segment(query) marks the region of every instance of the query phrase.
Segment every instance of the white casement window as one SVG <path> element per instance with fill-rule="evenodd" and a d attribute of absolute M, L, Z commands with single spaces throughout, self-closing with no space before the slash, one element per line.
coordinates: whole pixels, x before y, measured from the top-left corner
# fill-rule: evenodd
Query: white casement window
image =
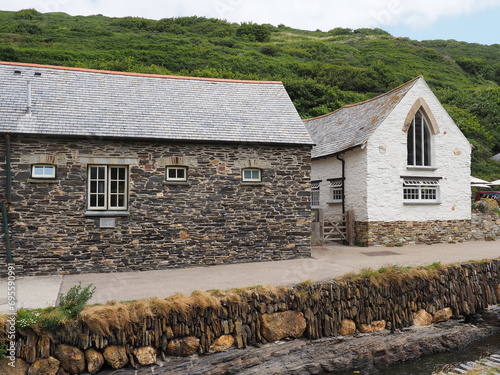
<path fill-rule="evenodd" d="M 128 185 L 128 167 L 122 166 L 97 165 L 88 167 L 88 210 L 127 210 Z"/>
<path fill-rule="evenodd" d="M 168 166 L 166 169 L 166 181 L 181 182 L 183 182 L 187 181 L 187 167 L 179 166 Z"/>
<path fill-rule="evenodd" d="M 261 182 L 262 180 L 262 172 L 260 169 L 252 168 L 246 168 L 242 170 L 242 181 L 245 182 Z"/>
<path fill-rule="evenodd" d="M 424 167 L 428 167 L 432 166 L 432 142 L 431 131 L 423 114 L 419 111 L 415 116 L 408 130 L 407 139 L 407 165 L 417 167 L 421 166 Z"/>
<path fill-rule="evenodd" d="M 403 186 L 403 201 L 407 203 L 439 203 L 440 199 L 439 194 L 439 180 L 435 179 L 404 179 Z"/>
<path fill-rule="evenodd" d="M 311 206 L 314 207 L 319 207 L 320 205 L 320 182 L 313 181 L 311 184 Z"/>
<path fill-rule="evenodd" d="M 330 203 L 342 203 L 343 199 L 343 181 L 339 180 L 333 180 L 331 181 L 330 182 Z"/>
<path fill-rule="evenodd" d="M 54 165 L 33 165 L 32 168 L 32 172 L 31 177 L 34 178 L 39 178 L 52 179 L 56 177 L 56 166 Z"/>

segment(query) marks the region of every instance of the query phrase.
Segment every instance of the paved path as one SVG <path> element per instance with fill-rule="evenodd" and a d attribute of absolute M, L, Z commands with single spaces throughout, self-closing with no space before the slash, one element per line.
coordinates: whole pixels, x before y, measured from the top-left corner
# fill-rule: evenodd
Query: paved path
<path fill-rule="evenodd" d="M 312 258 L 283 261 L 239 264 L 156 271 L 124 272 L 120 273 L 46 276 L 17 278 L 16 285 L 17 307 L 32 308 L 54 306 L 60 293 L 66 293 L 69 288 L 80 283 L 85 286 L 91 283 L 96 287 L 96 291 L 89 303 L 104 303 L 108 301 L 124 301 L 150 297 L 159 297 L 164 298 L 176 293 L 190 294 L 195 290 L 226 289 L 259 285 L 271 285 L 275 286 L 292 285 L 308 280 L 315 281 L 328 280 L 352 272 L 358 272 L 364 268 L 376 269 L 388 265 L 412 266 L 427 265 L 438 262 L 446 264 L 471 260 L 490 259 L 500 257 L 500 241 L 473 241 L 456 244 L 412 245 L 401 247 L 368 247 L 331 246 L 313 247 Z M 3 278 L 0 282 L 0 313 L 8 313 L 7 296 L 7 281 Z"/>

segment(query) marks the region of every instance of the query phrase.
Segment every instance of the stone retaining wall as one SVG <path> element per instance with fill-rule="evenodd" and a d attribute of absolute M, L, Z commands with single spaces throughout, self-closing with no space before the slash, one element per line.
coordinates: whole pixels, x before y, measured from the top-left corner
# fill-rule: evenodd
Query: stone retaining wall
<path fill-rule="evenodd" d="M 493 239 L 500 236 L 500 216 L 496 214 L 490 214 L 474 212 L 472 214 L 471 237 L 472 239 L 476 240 Z"/>
<path fill-rule="evenodd" d="M 50 366 L 57 370 L 60 366 L 68 373 L 95 372 L 99 369 L 154 364 L 159 358 L 212 353 L 233 347 L 242 348 L 282 339 L 303 337 L 314 339 L 331 336 L 352 334 L 356 331 L 371 332 L 388 329 L 393 331 L 416 324 L 428 324 L 445 320 L 453 316 L 468 315 L 481 311 L 499 302 L 500 259 L 489 262 L 449 266 L 433 273 L 422 270 L 413 273 L 411 277 L 403 273 L 395 277 L 396 269 L 386 280 L 363 278 L 310 285 L 299 285 L 293 288 L 270 289 L 258 288 L 219 298 L 215 305 L 200 295 L 188 305 L 178 306 L 172 301 L 170 310 L 162 315 L 160 307 L 153 313 L 120 327 L 118 323 L 109 322 L 111 326 L 107 332 L 99 332 L 90 321 L 53 332 L 40 332 L 28 328 L 17 330 L 16 354 L 20 366 L 31 369 L 30 375 L 39 375 L 38 368 Z"/>

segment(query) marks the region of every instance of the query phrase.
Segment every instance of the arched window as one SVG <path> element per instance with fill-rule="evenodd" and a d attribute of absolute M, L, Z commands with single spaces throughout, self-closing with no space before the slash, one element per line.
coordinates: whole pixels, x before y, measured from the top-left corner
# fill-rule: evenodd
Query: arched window
<path fill-rule="evenodd" d="M 425 117 L 421 111 L 418 111 L 412 121 L 408 129 L 407 136 L 407 166 L 432 166 L 432 145 L 431 132 L 429 126 Z"/>

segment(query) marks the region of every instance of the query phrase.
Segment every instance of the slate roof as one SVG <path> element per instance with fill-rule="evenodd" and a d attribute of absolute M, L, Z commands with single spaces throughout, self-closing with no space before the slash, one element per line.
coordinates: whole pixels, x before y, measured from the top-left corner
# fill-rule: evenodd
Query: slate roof
<path fill-rule="evenodd" d="M 70 136 L 85 136 L 223 142 L 245 142 L 312 145 L 312 141 L 290 98 L 281 82 L 242 81 L 112 72 L 18 63 L 0 62 L 0 132 Z M 27 115 L 28 104 L 28 80 L 31 86 L 31 115 Z"/>
<path fill-rule="evenodd" d="M 386 93 L 366 101 L 352 105 L 345 106 L 331 113 L 318 117 L 306 120 L 304 122 L 315 144 L 312 151 L 312 157 L 317 158 L 331 155 L 363 145 L 375 130 L 385 119 L 419 79 L 423 79 L 422 77 L 418 77 Z"/>

